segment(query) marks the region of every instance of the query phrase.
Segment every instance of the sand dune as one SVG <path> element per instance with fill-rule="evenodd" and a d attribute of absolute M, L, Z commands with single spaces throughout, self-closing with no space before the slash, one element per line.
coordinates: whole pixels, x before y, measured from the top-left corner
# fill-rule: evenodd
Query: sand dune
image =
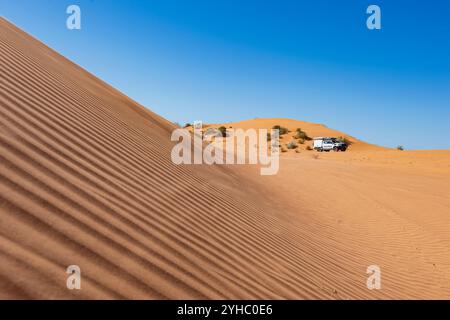
<path fill-rule="evenodd" d="M 252 299 L 446 298 L 450 298 L 449 215 L 450 207 L 448 169 L 443 161 L 439 172 L 423 170 L 420 160 L 413 169 L 403 171 L 390 164 L 368 166 L 347 153 L 347 160 L 335 159 L 335 155 L 314 159 L 307 153 L 282 159 L 280 175 L 262 178 L 256 167 L 238 166 L 176 166 L 170 160 L 172 124 L 133 101 L 4 20 L 0 21 L 0 298 L 63 299 L 178 299 L 183 298 Z M 383 290 L 373 291 L 366 289 L 366 266 L 379 263 L 383 271 Z M 82 273 L 82 290 L 66 289 L 66 267 L 73 264 L 80 266 Z"/>
<path fill-rule="evenodd" d="M 276 125 L 289 129 L 289 133 L 280 136 L 280 143 L 284 145 L 289 142 L 295 140 L 295 133 L 298 128 L 307 133 L 308 137 L 343 137 L 347 139 L 351 142 L 351 149 L 354 151 L 365 151 L 386 149 L 386 148 L 365 142 L 343 132 L 329 128 L 323 124 L 319 124 L 303 121 L 281 118 L 258 118 L 254 119 L 236 122 L 220 124 L 209 124 L 204 126 L 205 129 L 212 128 L 217 128 L 221 126 L 228 128 L 240 128 L 245 130 L 250 129 L 265 129 L 269 130 Z M 298 146 L 299 150 L 305 150 L 306 146 L 311 144 L 311 142 L 305 142 L 305 144 Z M 290 155 L 294 154 L 293 150 L 289 150 L 285 155 Z"/>

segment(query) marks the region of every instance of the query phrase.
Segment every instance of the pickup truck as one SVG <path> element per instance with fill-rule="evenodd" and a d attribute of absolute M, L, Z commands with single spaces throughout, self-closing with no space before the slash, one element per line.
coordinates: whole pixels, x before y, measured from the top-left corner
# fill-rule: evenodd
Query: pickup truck
<path fill-rule="evenodd" d="M 314 150 L 321 152 L 323 151 L 328 152 L 332 150 L 335 151 L 346 151 L 348 147 L 347 143 L 336 138 L 328 137 L 318 137 L 313 139 L 314 142 L 313 147 Z"/>

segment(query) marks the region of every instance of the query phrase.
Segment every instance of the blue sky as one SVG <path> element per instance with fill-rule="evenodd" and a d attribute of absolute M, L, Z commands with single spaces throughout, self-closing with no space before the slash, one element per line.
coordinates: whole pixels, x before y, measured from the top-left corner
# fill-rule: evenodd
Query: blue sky
<path fill-rule="evenodd" d="M 0 14 L 40 40 L 150 109 L 172 121 L 183 124 L 195 120 L 207 122 L 225 122 L 262 117 L 285 117 L 325 124 L 372 143 L 392 147 L 402 145 L 409 149 L 450 149 L 450 0 L 385 1 L 378 0 L 314 1 L 194 0 L 190 1 L 70 0 L 0 0 Z M 380 5 L 382 14 L 382 30 L 371 31 L 366 28 L 366 8 L 371 4 Z M 71 4 L 80 5 L 82 13 L 82 30 L 66 29 L 66 7 Z"/>

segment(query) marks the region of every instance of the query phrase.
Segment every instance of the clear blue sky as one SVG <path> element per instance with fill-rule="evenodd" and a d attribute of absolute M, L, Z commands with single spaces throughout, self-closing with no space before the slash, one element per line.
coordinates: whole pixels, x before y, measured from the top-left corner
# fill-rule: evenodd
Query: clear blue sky
<path fill-rule="evenodd" d="M 450 0 L 385 1 L 377 0 L 254 1 L 212 0 L 191 1 L 73 0 L 0 0 L 0 14 L 72 60 L 150 109 L 172 121 L 182 123 L 200 120 L 207 122 L 224 122 L 263 117 L 283 117 L 322 123 L 373 143 L 393 147 L 403 145 L 409 149 L 450 148 Z M 82 12 L 82 31 L 71 31 L 66 28 L 66 7 L 71 4 L 80 5 Z M 380 5 L 382 12 L 382 31 L 371 31 L 366 28 L 366 7 L 371 4 Z"/>

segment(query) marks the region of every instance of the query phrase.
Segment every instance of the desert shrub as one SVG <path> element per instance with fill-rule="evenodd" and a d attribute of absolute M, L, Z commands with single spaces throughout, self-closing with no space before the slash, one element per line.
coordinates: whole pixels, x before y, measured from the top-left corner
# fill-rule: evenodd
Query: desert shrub
<path fill-rule="evenodd" d="M 306 148 L 306 150 L 310 151 L 314 149 L 312 147 L 308 145 Z"/>
<path fill-rule="evenodd" d="M 280 125 L 276 125 L 272 127 L 272 129 L 277 130 L 279 130 L 279 134 L 280 136 L 288 133 L 290 131 L 287 128 L 283 127 L 280 126 Z"/>
<path fill-rule="evenodd" d="M 298 146 L 296 142 L 295 141 L 291 141 L 286 145 L 287 149 L 296 149 Z"/>
<path fill-rule="evenodd" d="M 281 149 L 282 154 L 283 153 L 287 152 L 287 149 L 283 147 Z"/>
<path fill-rule="evenodd" d="M 301 138 L 297 141 L 301 144 L 304 144 L 305 141 L 306 140 Z"/>
<path fill-rule="evenodd" d="M 296 134 L 296 138 L 298 139 L 302 139 L 305 140 L 307 136 L 305 132 L 297 132 Z"/>
<path fill-rule="evenodd" d="M 403 151 L 404 149 L 405 148 L 401 145 L 400 144 L 397 148 L 397 150 Z"/>
<path fill-rule="evenodd" d="M 226 127 L 222 126 L 218 128 L 218 132 L 219 130 L 220 132 L 222 136 L 222 137 L 226 137 L 227 136 L 226 131 L 227 130 Z"/>
<path fill-rule="evenodd" d="M 305 139 L 307 135 L 306 133 L 299 128 L 297 128 L 295 136 L 298 139 Z"/>
<path fill-rule="evenodd" d="M 297 128 L 296 131 L 295 138 L 300 139 L 304 140 L 303 141 L 307 140 L 309 140 L 307 141 L 312 140 L 301 128 Z"/>
<path fill-rule="evenodd" d="M 342 136 L 341 136 L 337 138 L 339 139 L 337 140 L 339 140 L 345 143 L 349 146 L 353 143 L 347 138 Z"/>
<path fill-rule="evenodd" d="M 190 123 L 186 123 L 184 127 L 186 128 L 192 126 Z"/>

